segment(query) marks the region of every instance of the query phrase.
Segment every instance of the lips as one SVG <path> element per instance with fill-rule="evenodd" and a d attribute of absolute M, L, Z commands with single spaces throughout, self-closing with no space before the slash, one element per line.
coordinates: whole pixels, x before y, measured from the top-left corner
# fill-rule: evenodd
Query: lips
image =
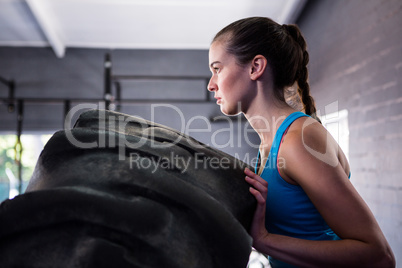
<path fill-rule="evenodd" d="M 217 101 L 215 102 L 218 104 L 222 103 L 221 102 L 221 98 L 217 97 L 215 97 Z"/>

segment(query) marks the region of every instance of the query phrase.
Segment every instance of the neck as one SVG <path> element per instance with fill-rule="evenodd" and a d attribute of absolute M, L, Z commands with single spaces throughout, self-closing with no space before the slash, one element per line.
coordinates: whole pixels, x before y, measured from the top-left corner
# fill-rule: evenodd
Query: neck
<path fill-rule="evenodd" d="M 261 144 L 264 148 L 265 146 L 270 147 L 277 131 L 282 122 L 286 119 L 287 116 L 296 111 L 295 109 L 291 108 L 288 104 L 284 102 L 279 100 L 274 96 L 272 88 L 260 88 L 256 96 L 247 110 L 244 112 L 245 116 L 253 128 L 258 134 L 261 140 Z"/>

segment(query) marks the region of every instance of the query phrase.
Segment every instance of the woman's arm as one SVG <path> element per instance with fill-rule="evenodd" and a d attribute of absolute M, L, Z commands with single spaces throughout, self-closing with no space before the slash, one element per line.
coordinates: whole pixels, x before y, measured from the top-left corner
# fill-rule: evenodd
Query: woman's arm
<path fill-rule="evenodd" d="M 338 145 L 328 136 L 324 128 L 319 124 L 305 124 L 307 119 L 294 121 L 284 140 L 279 156 L 285 159 L 285 164 L 281 171 L 282 176 L 290 179 L 302 187 L 329 226 L 342 240 L 332 241 L 313 241 L 300 239 L 268 233 L 265 227 L 265 203 L 267 192 L 267 184 L 261 177 L 246 169 L 246 181 L 253 186 L 250 190 L 257 200 L 257 207 L 250 233 L 254 240 L 254 247 L 261 252 L 294 265 L 305 267 L 395 267 L 395 260 L 391 249 L 370 210 L 348 179 L 344 167 L 339 160 Z"/>

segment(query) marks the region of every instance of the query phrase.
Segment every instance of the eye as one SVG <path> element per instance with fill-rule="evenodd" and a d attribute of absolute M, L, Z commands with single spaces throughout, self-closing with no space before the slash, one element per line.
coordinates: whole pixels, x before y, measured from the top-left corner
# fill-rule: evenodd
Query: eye
<path fill-rule="evenodd" d="M 220 69 L 221 68 L 215 67 L 213 69 L 215 73 L 218 73 Z"/>

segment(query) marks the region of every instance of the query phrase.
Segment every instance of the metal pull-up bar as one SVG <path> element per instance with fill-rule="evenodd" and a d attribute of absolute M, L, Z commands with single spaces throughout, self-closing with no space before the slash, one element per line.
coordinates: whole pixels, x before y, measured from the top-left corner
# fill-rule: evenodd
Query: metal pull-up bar
<path fill-rule="evenodd" d="M 206 89 L 209 82 L 209 77 L 203 76 L 177 76 L 155 75 L 116 75 L 112 74 L 112 62 L 111 55 L 107 52 L 105 56 L 104 67 L 104 98 L 106 110 L 110 108 L 109 107 L 114 100 L 121 103 L 121 85 L 119 82 L 122 80 L 196 80 L 205 82 L 205 98 L 196 102 L 210 102 L 210 94 Z M 169 99 L 169 102 L 194 102 L 194 100 L 176 99 Z M 114 82 L 116 89 L 116 99 L 112 93 L 112 86 Z M 148 99 L 143 102 L 160 102 L 160 100 L 156 100 Z"/>
<path fill-rule="evenodd" d="M 4 98 L 0 98 L 0 100 L 8 106 L 8 112 L 14 112 L 16 103 L 21 100 L 23 100 L 24 104 L 31 103 L 59 103 L 64 104 L 65 110 L 70 108 L 71 103 L 76 102 L 80 103 L 81 102 L 95 103 L 104 102 L 106 109 L 110 109 L 112 103 L 116 101 L 116 108 L 118 109 L 122 103 L 133 104 L 160 103 L 207 103 L 211 101 L 209 92 L 206 89 L 210 78 L 206 76 L 178 76 L 156 75 L 116 75 L 112 74 L 112 63 L 111 56 L 108 52 L 105 56 L 104 69 L 104 92 L 103 97 L 97 98 L 16 98 L 15 95 L 16 88 L 14 80 L 8 80 L 0 76 L 0 82 L 8 87 L 8 97 Z M 122 99 L 121 96 L 122 87 L 120 82 L 123 80 L 196 80 L 205 82 L 205 97 L 202 99 L 171 99 L 167 100 L 159 99 Z M 115 93 L 113 94 L 113 89 L 115 89 Z"/>
<path fill-rule="evenodd" d="M 5 102 L 7 103 L 8 107 L 8 112 L 14 112 L 15 106 L 14 102 L 15 90 L 15 84 L 14 80 L 8 80 L 2 77 L 0 77 L 0 82 L 8 86 L 9 91 L 8 94 L 8 98 Z"/>

